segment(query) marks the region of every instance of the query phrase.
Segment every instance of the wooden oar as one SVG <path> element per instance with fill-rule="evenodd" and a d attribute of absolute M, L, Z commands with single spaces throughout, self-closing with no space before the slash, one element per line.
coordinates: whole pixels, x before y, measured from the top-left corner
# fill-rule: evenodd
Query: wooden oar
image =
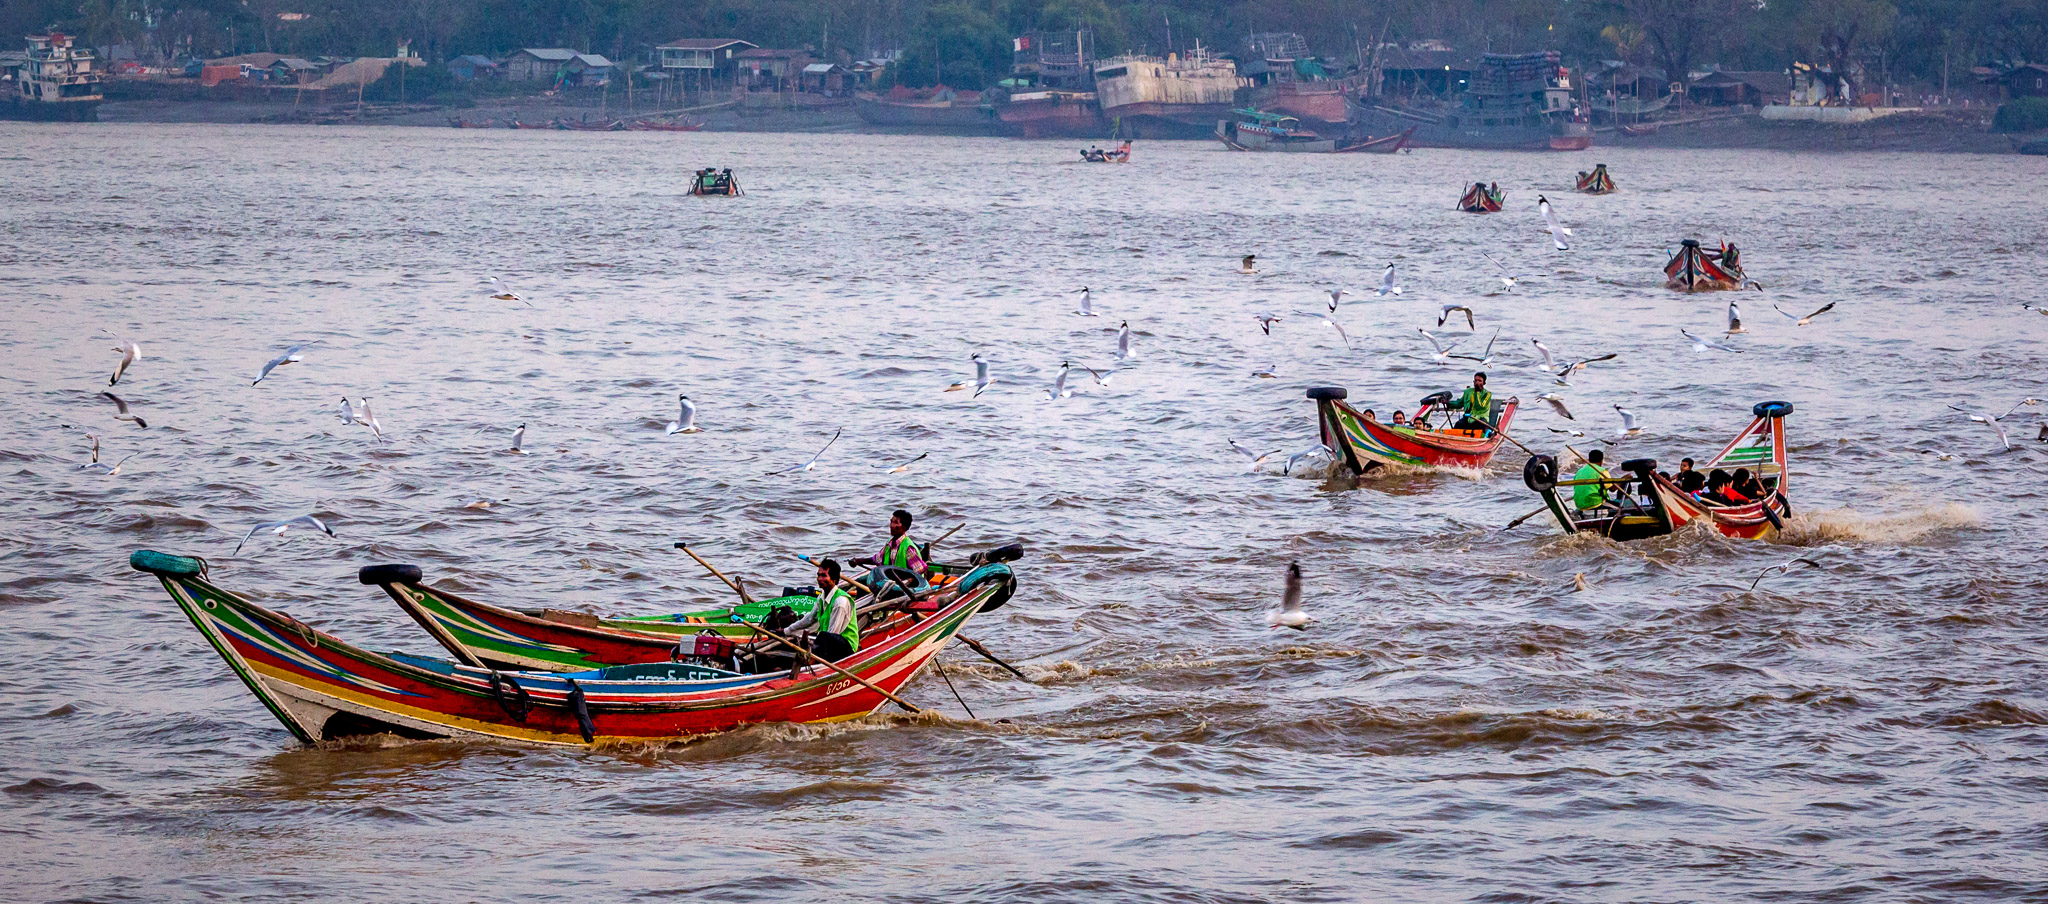
<path fill-rule="evenodd" d="M 1513 529 L 1529 519 L 1548 510 L 1548 506 L 1543 506 L 1536 509 L 1526 514 L 1515 519 L 1499 530 L 1503 532 Z"/>
<path fill-rule="evenodd" d="M 966 522 L 962 522 L 961 524 L 939 536 L 938 538 L 925 544 L 927 550 L 936 546 L 948 538 L 961 529 L 965 527 Z"/>
<path fill-rule="evenodd" d="M 741 588 L 688 547 L 687 543 L 683 541 L 678 541 L 674 544 L 674 548 L 682 550 L 730 588 L 739 596 L 744 603 L 749 602 L 748 597 Z"/>
<path fill-rule="evenodd" d="M 921 709 L 830 661 L 818 657 L 817 662 L 828 667 L 840 675 L 872 690 L 914 714 L 922 713 Z M 802 658 L 812 658 L 811 652 L 774 632 L 752 623 L 746 623 L 749 628 L 778 642 L 794 651 Z"/>
<path fill-rule="evenodd" d="M 956 635 L 961 641 L 983 657 L 1007 670 L 1021 679 L 1030 683 L 1031 679 L 1019 670 L 991 653 L 978 642 L 963 635 Z"/>

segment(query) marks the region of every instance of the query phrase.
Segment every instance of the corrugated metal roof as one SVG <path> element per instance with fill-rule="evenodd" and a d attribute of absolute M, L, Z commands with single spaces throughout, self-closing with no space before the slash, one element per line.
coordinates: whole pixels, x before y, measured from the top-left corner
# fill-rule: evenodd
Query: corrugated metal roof
<path fill-rule="evenodd" d="M 541 60 L 559 62 L 565 62 L 578 56 L 574 51 L 564 48 L 522 48 L 520 52 L 530 55 Z"/>
<path fill-rule="evenodd" d="M 614 64 L 602 55 L 594 54 L 574 54 L 575 58 L 587 66 L 593 68 L 603 68 L 612 67 Z"/>
<path fill-rule="evenodd" d="M 836 68 L 838 64 L 830 63 L 813 63 L 804 67 L 803 72 L 807 74 L 828 74 Z"/>
<path fill-rule="evenodd" d="M 661 45 L 656 49 L 711 50 L 716 50 L 737 45 L 744 45 L 750 49 L 759 46 L 749 42 L 737 39 L 683 38 Z"/>

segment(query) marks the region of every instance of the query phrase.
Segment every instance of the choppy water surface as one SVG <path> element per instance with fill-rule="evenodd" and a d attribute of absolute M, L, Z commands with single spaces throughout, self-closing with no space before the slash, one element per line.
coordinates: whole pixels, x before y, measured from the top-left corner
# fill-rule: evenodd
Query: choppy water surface
<path fill-rule="evenodd" d="M 1389 158 L 1248 156 L 1194 143 L 1142 145 L 1130 166 L 1072 165 L 1069 143 L 858 137 L 1 125 L 0 366 L 0 686 L 0 883 L 10 900 L 527 900 L 1274 901 L 2007 900 L 2048 895 L 2048 674 L 2043 665 L 2040 407 L 2013 417 L 2014 452 L 1944 408 L 2048 396 L 2048 320 L 2017 306 L 2043 300 L 2038 157 L 1798 156 L 1762 152 L 1417 153 Z M 1036 677 L 1018 682 L 955 648 L 945 657 L 974 720 L 931 674 L 911 694 L 944 717 L 758 728 L 661 748 L 585 752 L 426 742 L 299 750 L 152 584 L 123 563 L 138 546 L 209 556 L 220 583 L 377 649 L 435 650 L 355 568 L 397 560 L 487 599 L 621 612 L 669 611 L 719 597 L 671 541 L 687 537 L 722 567 L 781 584 L 808 576 L 794 553 L 867 551 L 897 505 L 917 512 L 921 537 L 964 522 L 957 550 L 1025 539 L 1020 598 L 969 629 Z M 1612 432 L 1623 403 L 1649 428 L 1627 455 L 1711 455 L 1762 398 L 1790 399 L 1796 521 L 1785 540 L 1751 544 L 1695 534 L 1626 546 L 1559 536 L 1546 517 L 1494 532 L 1536 505 L 1510 452 L 1487 473 L 1349 480 L 1248 472 L 1224 441 L 1293 452 L 1315 442 L 1307 386 L 1334 382 L 1383 411 L 1467 378 L 1428 359 L 1416 332 L 1447 302 L 1472 303 L 1484 338 L 1500 328 L 1494 388 L 1529 400 L 1549 383 L 1526 365 L 1532 337 L 1569 356 L 1619 352 L 1563 390 L 1587 432 Z M 1694 354 L 1677 329 L 1717 336 L 1726 296 L 1683 298 L 1659 287 L 1663 249 L 1685 236 L 1737 240 L 1767 293 L 1744 293 L 1744 353 Z M 1126 318 L 1142 356 L 1103 388 L 1050 404 L 1041 393 L 1063 359 L 1104 367 Z M 100 328 L 140 339 L 148 356 L 120 385 L 151 429 L 117 423 L 96 396 L 117 358 Z M 1287 561 L 1300 561 L 1317 625 L 1302 635 L 1262 627 Z M 1261 337 L 1251 315 L 1314 308 L 1339 284 L 1355 349 L 1301 317 Z M 312 511 L 330 517 L 339 539 L 296 534 L 229 552 L 253 522 Z M 688 170 L 731 164 L 751 194 L 735 201 L 686 198 Z M 1480 218 L 1449 209 L 1475 177 L 1509 188 L 1509 210 Z M 1001 382 L 981 399 L 940 392 L 981 351 Z M 1547 190 L 1581 245 L 1553 253 L 1532 205 Z M 391 441 L 339 424 L 341 395 L 370 396 Z M 1623 192 L 1591 199 L 1564 190 L 1595 159 L 1609 162 Z M 127 467 L 113 479 L 80 472 L 90 428 Z M 314 340 L 307 358 L 252 389 L 254 371 L 288 342 Z M 704 434 L 664 437 L 677 392 L 699 403 Z M 1531 409 L 1513 432 L 1555 451 L 1557 416 Z M 840 427 L 846 434 L 809 475 L 763 476 L 803 461 Z M 533 306 L 484 299 L 480 275 L 504 276 Z M 1501 296 L 1480 248 L 1530 277 Z M 1407 293 L 1383 300 L 1365 293 L 1391 259 Z M 1797 555 L 1824 562 L 1748 586 L 1760 569 Z M 1807 328 L 1770 312 L 1837 306 Z M 501 455 L 519 422 L 535 455 Z M 1104 317 L 1070 315 L 1085 284 Z M 1259 276 L 1231 272 L 1244 252 L 1260 254 Z M 901 476 L 881 466 L 931 453 Z"/>

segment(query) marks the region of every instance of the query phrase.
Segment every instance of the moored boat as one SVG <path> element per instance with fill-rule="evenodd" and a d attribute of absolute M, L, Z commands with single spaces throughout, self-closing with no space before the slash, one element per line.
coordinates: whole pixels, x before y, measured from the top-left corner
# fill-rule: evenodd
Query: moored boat
<path fill-rule="evenodd" d="M 257 605 L 211 583 L 203 560 L 140 550 L 130 557 L 131 567 L 154 576 L 239 679 L 303 743 L 384 732 L 419 738 L 447 737 L 553 745 L 661 741 L 723 731 L 754 723 L 839 721 L 872 713 L 920 672 L 998 591 L 997 582 L 984 583 L 834 664 L 816 663 L 766 674 L 744 674 L 692 662 L 663 662 L 570 673 L 499 671 L 403 654 L 380 654 L 356 647 L 285 614 Z"/>
<path fill-rule="evenodd" d="M 722 169 L 707 167 L 696 171 L 689 194 L 700 196 L 739 196 L 745 194 L 729 167 Z"/>
<path fill-rule="evenodd" d="M 1726 537 L 1757 539 L 1781 529 L 1792 513 L 1788 493 L 1783 419 L 1794 410 L 1790 402 L 1768 401 L 1752 406 L 1753 421 L 1700 470 L 1749 468 L 1766 491 L 1759 499 L 1729 505 L 1681 489 L 1672 478 L 1658 472 L 1655 459 L 1634 459 L 1622 462 L 1620 468 L 1627 476 L 1561 480 L 1557 459 L 1547 455 L 1535 455 L 1524 465 L 1524 484 L 1539 495 L 1566 533 L 1593 533 L 1620 541 L 1667 535 L 1696 521 L 1706 521 Z M 1617 502 L 1584 511 L 1577 509 L 1570 491 L 1590 484 L 1615 497 Z"/>
<path fill-rule="evenodd" d="M 860 118 L 870 124 L 922 132 L 964 135 L 995 135 L 1001 127 L 993 108 L 982 104 L 979 92 L 957 92 L 945 85 L 924 91 L 914 91 L 899 85 L 886 95 L 860 94 L 856 96 L 856 111 Z"/>
<path fill-rule="evenodd" d="M 646 120 L 636 120 L 627 127 L 631 130 L 636 131 L 692 132 L 703 129 L 708 121 L 701 120 L 697 121 L 667 122 Z"/>
<path fill-rule="evenodd" d="M 1608 173 L 1604 163 L 1598 163 L 1592 172 L 1578 172 L 1576 191 L 1595 195 L 1611 193 L 1616 190 L 1616 185 Z"/>
<path fill-rule="evenodd" d="M 1189 55 L 1171 54 L 1164 58 L 1130 54 L 1096 62 L 1092 68 L 1095 88 L 1103 115 L 1115 124 L 1120 136 L 1148 139 L 1201 139 L 1209 137 L 1212 124 L 1235 108 L 1236 91 L 1246 85 L 1231 60 L 1210 55 L 1198 46 Z"/>
<path fill-rule="evenodd" d="M 28 37 L 29 45 L 19 64 L 7 64 L 13 71 L 0 81 L 0 120 L 98 122 L 97 108 L 103 100 L 102 78 L 92 51 L 74 46 L 73 36 L 52 32 Z"/>
<path fill-rule="evenodd" d="M 1322 443 L 1335 453 L 1338 461 L 1354 473 L 1361 474 L 1381 466 L 1483 468 L 1506 440 L 1506 430 L 1518 407 L 1518 399 L 1495 400 L 1489 421 L 1496 427 L 1491 430 L 1425 429 L 1387 423 L 1367 416 L 1345 400 L 1348 394 L 1343 387 L 1314 387 L 1307 390 L 1307 397 L 1317 402 L 1319 432 Z M 1437 393 L 1422 400 L 1418 419 L 1448 403 L 1449 393 Z"/>
<path fill-rule="evenodd" d="M 458 661 L 470 666 L 549 671 L 576 671 L 610 666 L 673 661 L 679 657 L 717 658 L 733 654 L 731 640 L 757 637 L 756 626 L 772 620 L 777 608 L 785 608 L 791 618 L 805 616 L 816 606 L 817 596 L 801 593 L 672 615 L 603 618 L 582 612 L 547 609 L 512 609 L 476 601 L 424 584 L 419 569 L 401 564 L 363 567 L 358 580 L 380 587 Z M 988 581 L 1006 584 L 986 607 L 991 610 L 1005 604 L 1014 592 L 1015 577 L 1008 565 L 1022 550 L 1008 546 L 960 565 L 933 565 L 932 590 L 911 604 L 892 607 L 890 599 L 858 601 L 870 620 L 862 624 L 862 636 L 889 633 L 901 617 L 938 608 L 943 601 Z"/>
<path fill-rule="evenodd" d="M 1101 113 L 1095 92 L 1042 89 L 1008 93 L 992 104 L 996 116 L 1008 132 L 1026 139 L 1061 137 L 1083 138 L 1103 136 L 1109 132 L 1109 124 Z"/>
<path fill-rule="evenodd" d="M 1395 153 L 1405 146 L 1414 128 L 1389 136 L 1346 136 L 1342 138 L 1326 138 L 1314 131 L 1303 128 L 1299 118 L 1289 115 L 1245 109 L 1234 111 L 1239 120 L 1218 120 L 1216 136 L 1225 146 L 1238 151 L 1310 153 Z"/>
<path fill-rule="evenodd" d="M 1475 182 L 1464 194 L 1458 203 L 1458 209 L 1470 213 L 1487 213 L 1500 211 L 1504 205 L 1505 193 L 1499 189 L 1497 183 L 1491 185 Z"/>
<path fill-rule="evenodd" d="M 1685 239 L 1668 261 L 1664 271 L 1667 277 L 1667 288 L 1688 292 L 1731 290 L 1741 288 L 1746 278 L 1740 264 L 1739 253 L 1734 245 L 1724 241 L 1717 250 L 1705 250 L 1697 240 Z"/>

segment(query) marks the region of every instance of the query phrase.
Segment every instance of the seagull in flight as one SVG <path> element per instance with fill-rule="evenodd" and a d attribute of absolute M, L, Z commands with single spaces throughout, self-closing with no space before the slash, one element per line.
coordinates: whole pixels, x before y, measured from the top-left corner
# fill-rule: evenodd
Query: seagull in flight
<path fill-rule="evenodd" d="M 1584 431 L 1573 429 L 1554 427 L 1555 426 L 1546 428 L 1551 432 L 1568 435 L 1574 437 L 1585 437 L 1586 435 Z"/>
<path fill-rule="evenodd" d="M 1251 373 L 1252 376 L 1262 378 L 1277 378 L 1277 364 L 1269 363 L 1260 368 L 1254 369 Z"/>
<path fill-rule="evenodd" d="M 1634 413 L 1617 404 L 1612 407 L 1619 414 L 1623 422 L 1622 427 L 1617 430 L 1615 436 L 1619 438 L 1639 436 L 1643 429 L 1636 422 L 1636 417 Z"/>
<path fill-rule="evenodd" d="M 334 532 L 326 523 L 313 515 L 309 514 L 288 519 L 263 522 L 252 527 L 235 549 L 234 554 L 238 554 L 245 544 L 259 532 L 268 531 L 274 535 L 281 536 L 294 526 L 304 527 L 322 532 L 331 537 L 335 536 Z"/>
<path fill-rule="evenodd" d="M 2003 420 L 2009 417 L 2021 407 L 2031 407 L 2041 404 L 2042 400 L 2030 397 L 2021 400 L 2014 405 L 2006 412 L 1999 416 L 1998 420 Z"/>
<path fill-rule="evenodd" d="M 1054 401 L 1069 398 L 1073 395 L 1073 390 L 1065 386 L 1070 366 L 1070 362 L 1063 362 L 1054 383 L 1047 391 L 1047 401 Z"/>
<path fill-rule="evenodd" d="M 516 429 L 513 435 L 511 448 L 507 451 L 512 454 L 528 454 L 523 448 L 523 441 L 526 434 L 527 425 L 522 423 Z"/>
<path fill-rule="evenodd" d="M 815 454 L 804 464 L 775 472 L 769 472 L 773 474 L 784 474 L 800 472 L 808 472 L 814 470 L 819 460 L 841 435 L 843 428 L 838 428 L 832 438 Z"/>
<path fill-rule="evenodd" d="M 2030 303 L 2020 303 L 2022 308 L 2048 317 L 2048 307 L 2037 306 Z"/>
<path fill-rule="evenodd" d="M 342 396 L 340 403 L 342 421 L 348 425 L 360 425 L 370 427 L 376 440 L 381 443 L 383 439 L 381 427 L 370 407 L 369 399 L 365 397 L 359 405 L 351 403 L 347 396 Z"/>
<path fill-rule="evenodd" d="M 1974 413 L 1954 405 L 1948 405 L 1951 409 L 1965 414 L 1970 421 L 1984 424 L 1995 431 L 2001 443 L 2003 449 L 2008 450 L 2012 447 L 2005 427 L 2000 421 L 2000 417 L 1991 415 L 1987 412 L 1981 413 Z"/>
<path fill-rule="evenodd" d="M 1463 312 L 1468 323 L 1468 329 L 1477 330 L 1474 321 L 1474 313 L 1468 306 L 1459 304 L 1448 304 L 1441 307 L 1438 324 L 1441 329 L 1454 312 Z"/>
<path fill-rule="evenodd" d="M 1337 311 L 1341 297 L 1349 293 L 1343 288 L 1329 290 L 1329 311 L 1333 314 Z"/>
<path fill-rule="evenodd" d="M 1310 460 L 1334 458 L 1335 452 L 1327 445 L 1320 443 L 1306 450 L 1295 453 L 1287 458 L 1283 470 L 1283 476 L 1290 476 L 1293 468 L 1304 461 Z"/>
<path fill-rule="evenodd" d="M 1576 420 L 1566 407 L 1564 398 L 1560 395 L 1552 393 L 1543 393 L 1536 396 L 1538 400 L 1545 402 L 1560 416 L 1568 420 Z"/>
<path fill-rule="evenodd" d="M 679 394 L 679 415 L 676 420 L 669 422 L 666 426 L 666 435 L 701 433 L 701 428 L 696 425 L 696 406 L 684 395 Z"/>
<path fill-rule="evenodd" d="M 115 386 L 130 366 L 144 357 L 138 343 L 128 339 L 121 339 L 113 349 L 122 353 L 122 357 L 109 379 L 109 386 Z"/>
<path fill-rule="evenodd" d="M 115 420 L 132 421 L 139 428 L 147 429 L 148 425 L 142 417 L 135 415 L 131 415 L 129 405 L 125 400 L 111 392 L 104 391 L 99 394 L 116 406 Z"/>
<path fill-rule="evenodd" d="M 1080 366 L 1090 374 L 1091 379 L 1098 388 L 1109 388 L 1111 379 L 1118 370 L 1113 367 L 1106 371 L 1098 371 L 1084 364 Z"/>
<path fill-rule="evenodd" d="M 1375 290 L 1377 297 L 1384 297 L 1390 294 L 1399 296 L 1403 292 L 1403 288 L 1395 283 L 1394 270 L 1394 264 L 1389 262 L 1383 271 L 1381 285 Z"/>
<path fill-rule="evenodd" d="M 1747 332 L 1741 320 L 1739 308 L 1736 302 L 1731 300 L 1728 307 L 1726 333 L 1730 335 Z"/>
<path fill-rule="evenodd" d="M 1490 339 L 1485 351 L 1481 356 L 1474 356 L 1453 354 L 1448 356 L 1452 358 L 1473 361 L 1484 367 L 1491 367 L 1494 345 L 1497 341 L 1500 331 L 1498 327 Z"/>
<path fill-rule="evenodd" d="M 1279 454 L 1281 450 L 1277 449 L 1263 454 L 1256 454 L 1238 444 L 1232 439 L 1227 439 L 1228 446 L 1248 460 L 1248 471 L 1255 471 L 1273 455 Z"/>
<path fill-rule="evenodd" d="M 1831 302 L 1803 317 L 1789 313 L 1780 308 L 1776 304 L 1772 304 L 1773 309 L 1787 318 L 1795 321 L 1795 326 L 1804 326 L 1810 324 L 1820 315 L 1829 311 L 1835 307 L 1835 303 Z"/>
<path fill-rule="evenodd" d="M 1343 341 L 1348 351 L 1353 347 L 1342 325 L 1333 317 L 1326 313 L 1309 311 L 1297 311 L 1293 313 L 1302 316 L 1308 316 L 1318 318 L 1334 329 Z"/>
<path fill-rule="evenodd" d="M 1680 332 L 1696 352 L 1703 353 L 1713 350 L 1719 350 L 1738 353 L 1743 351 L 1721 342 L 1699 338 L 1681 327 Z"/>
<path fill-rule="evenodd" d="M 978 353 L 971 356 L 971 361 L 975 364 L 976 374 L 973 382 L 963 381 L 955 382 L 943 390 L 949 392 L 967 389 L 971 385 L 975 390 L 970 398 L 977 397 L 995 381 L 989 375 L 989 363 Z"/>
<path fill-rule="evenodd" d="M 1255 268 L 1256 254 L 1247 254 L 1242 257 L 1240 266 L 1237 272 L 1248 275 L 1260 272 Z"/>
<path fill-rule="evenodd" d="M 1780 564 L 1769 566 L 1762 570 L 1753 581 L 1749 591 L 1754 591 L 1763 578 L 1773 573 L 1787 573 L 1794 565 L 1803 564 L 1817 568 L 1821 567 L 1821 563 L 1811 558 L 1800 557 Z"/>
<path fill-rule="evenodd" d="M 1092 288 L 1085 287 L 1079 291 L 1080 297 L 1079 309 L 1074 313 L 1080 316 L 1092 317 L 1099 316 L 1092 308 Z"/>
<path fill-rule="evenodd" d="M 1267 612 L 1266 619 L 1269 629 L 1288 628 L 1302 631 L 1314 620 L 1302 609 L 1302 578 L 1298 563 L 1290 563 L 1287 570 L 1280 608 Z"/>
<path fill-rule="evenodd" d="M 1519 280 L 1525 276 L 1513 273 L 1502 263 L 1481 249 L 1480 254 L 1495 265 L 1501 272 L 1498 278 L 1503 286 L 1503 291 L 1512 290 Z"/>
<path fill-rule="evenodd" d="M 1572 231 L 1567 227 L 1561 225 L 1551 205 L 1544 196 L 1539 194 L 1538 201 L 1538 207 L 1552 236 L 1556 251 L 1569 251 L 1569 245 L 1565 238 L 1572 235 Z"/>
<path fill-rule="evenodd" d="M 250 385 L 254 386 L 261 382 L 276 368 L 290 364 L 301 362 L 304 358 L 305 344 L 297 344 L 289 347 L 281 354 L 267 362 L 262 368 L 258 376 Z"/>
<path fill-rule="evenodd" d="M 1122 321 L 1119 327 L 1115 357 L 1119 362 L 1135 359 L 1135 354 L 1132 348 L 1130 332 L 1127 321 Z"/>
<path fill-rule="evenodd" d="M 893 474 L 898 474 L 906 472 L 910 469 L 911 465 L 928 457 L 929 453 L 925 452 L 913 458 L 891 467 L 890 467 L 886 473 Z"/>
<path fill-rule="evenodd" d="M 92 440 L 91 461 L 78 467 L 82 470 L 92 470 L 100 472 L 105 476 L 118 476 L 122 467 L 134 454 L 125 457 L 118 462 L 109 465 L 100 461 L 100 436 L 88 433 L 87 437 Z"/>
<path fill-rule="evenodd" d="M 488 298 L 501 301 L 518 301 L 532 307 L 531 303 L 522 295 L 514 291 L 505 283 L 497 277 L 485 277 L 481 280 Z"/>
<path fill-rule="evenodd" d="M 1943 450 L 1924 449 L 1916 450 L 1922 454 L 1934 456 L 1938 461 L 1948 461 L 1953 460 L 1954 456 L 1952 453 Z"/>
<path fill-rule="evenodd" d="M 1263 334 L 1270 336 L 1272 324 L 1279 322 L 1282 318 L 1279 316 L 1268 313 L 1261 313 L 1254 316 L 1254 320 L 1259 324 Z"/>
<path fill-rule="evenodd" d="M 1455 340 L 1447 345 L 1426 330 L 1418 328 L 1419 332 L 1430 342 L 1434 349 L 1432 359 L 1439 363 L 1448 363 L 1450 352 L 1458 346 L 1459 342 Z"/>

